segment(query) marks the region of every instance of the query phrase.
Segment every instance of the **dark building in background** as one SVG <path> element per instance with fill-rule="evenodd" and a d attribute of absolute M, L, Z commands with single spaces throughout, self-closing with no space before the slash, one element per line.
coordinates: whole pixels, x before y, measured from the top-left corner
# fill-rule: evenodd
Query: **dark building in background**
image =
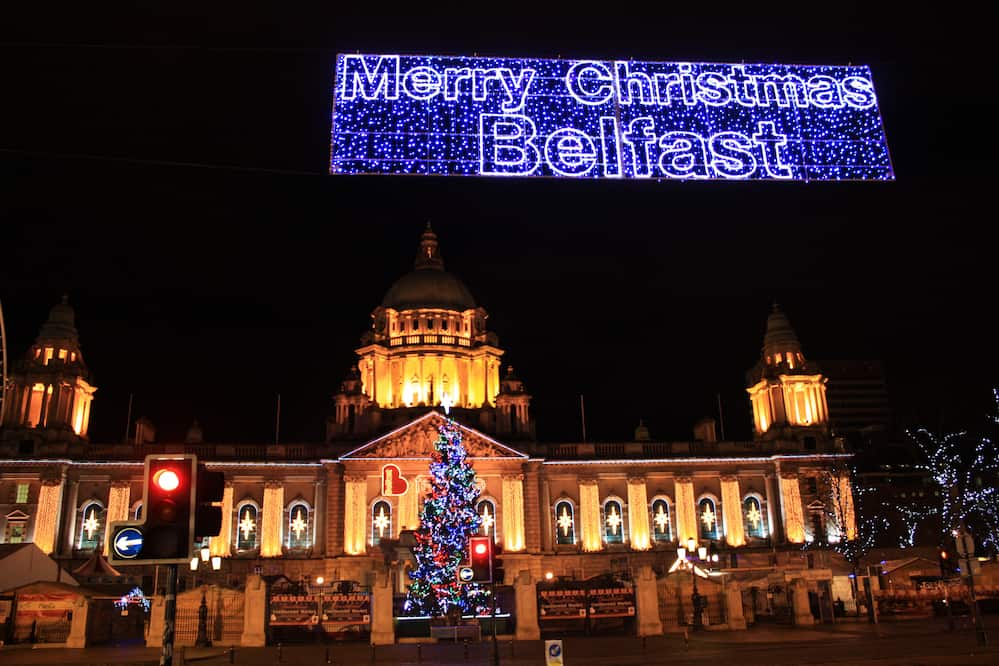
<path fill-rule="evenodd" d="M 876 360 L 821 360 L 816 363 L 822 370 L 828 381 L 826 394 L 831 428 L 835 436 L 843 438 L 849 445 L 858 450 L 887 443 L 896 436 L 893 410 L 889 399 L 887 382 L 883 362 Z"/>

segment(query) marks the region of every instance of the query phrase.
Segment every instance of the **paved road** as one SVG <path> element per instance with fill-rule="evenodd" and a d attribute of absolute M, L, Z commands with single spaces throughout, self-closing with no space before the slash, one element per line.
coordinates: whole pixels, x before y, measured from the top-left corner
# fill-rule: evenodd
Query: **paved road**
<path fill-rule="evenodd" d="M 646 639 L 626 638 L 567 638 L 564 642 L 565 666 L 684 664 L 737 664 L 741 666 L 797 664 L 866 664 L 892 666 L 999 664 L 999 647 L 979 648 L 967 621 L 959 621 L 958 631 L 948 632 L 945 621 L 913 620 L 872 626 L 864 623 L 850 622 L 810 629 L 783 627 L 756 627 L 745 632 L 696 632 L 686 637 L 676 634 Z M 231 656 L 223 648 L 179 650 L 175 662 L 211 666 L 230 663 L 251 665 L 288 664 L 295 666 L 330 663 L 343 665 L 392 664 L 491 665 L 492 645 L 486 642 L 464 646 L 441 644 L 382 646 L 374 649 L 364 645 L 297 646 L 262 648 L 237 648 Z M 35 649 L 19 646 L 0 647 L 0 664 L 12 666 L 22 664 L 158 664 L 158 650 L 141 648 Z M 500 663 L 504 666 L 534 666 L 544 664 L 543 645 L 539 642 L 499 641 Z M 999 618 L 989 617 L 986 628 L 999 645 Z"/>

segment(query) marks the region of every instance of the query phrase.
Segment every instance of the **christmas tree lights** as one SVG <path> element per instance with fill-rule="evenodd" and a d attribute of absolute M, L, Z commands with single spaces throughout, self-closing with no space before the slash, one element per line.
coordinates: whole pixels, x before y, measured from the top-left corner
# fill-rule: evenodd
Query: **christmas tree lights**
<path fill-rule="evenodd" d="M 410 575 L 412 581 L 404 608 L 407 615 L 439 617 L 458 609 L 463 614 L 476 614 L 486 609 L 486 592 L 459 582 L 457 575 L 460 564 L 466 557 L 469 537 L 479 531 L 481 519 L 474 507 L 480 493 L 474 470 L 468 461 L 460 430 L 455 422 L 449 418 L 440 425 L 430 466 L 430 491 L 425 499 L 420 517 L 420 528 L 415 532 L 416 545 L 413 550 L 417 565 Z"/>

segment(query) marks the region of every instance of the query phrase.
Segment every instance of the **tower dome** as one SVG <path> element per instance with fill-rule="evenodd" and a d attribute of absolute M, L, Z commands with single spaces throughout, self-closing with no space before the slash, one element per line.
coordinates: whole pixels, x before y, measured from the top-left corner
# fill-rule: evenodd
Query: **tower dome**
<path fill-rule="evenodd" d="M 476 304 L 469 290 L 461 280 L 444 270 L 444 264 L 440 254 L 437 237 L 428 223 L 426 230 L 423 232 L 417 257 L 414 263 L 414 270 L 404 275 L 389 288 L 382 300 L 382 307 L 391 308 L 400 311 L 421 308 L 435 308 L 460 311 L 476 308 Z"/>

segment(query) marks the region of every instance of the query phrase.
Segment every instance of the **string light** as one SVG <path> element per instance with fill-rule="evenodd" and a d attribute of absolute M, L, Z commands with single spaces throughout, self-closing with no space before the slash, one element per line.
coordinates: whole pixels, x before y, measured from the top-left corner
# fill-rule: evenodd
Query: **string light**
<path fill-rule="evenodd" d="M 340 54 L 337 61 L 330 173 L 357 173 L 621 178 L 855 180 L 889 180 L 894 179 L 870 70 L 862 66 L 832 66 L 519 59 L 467 57 Z"/>

